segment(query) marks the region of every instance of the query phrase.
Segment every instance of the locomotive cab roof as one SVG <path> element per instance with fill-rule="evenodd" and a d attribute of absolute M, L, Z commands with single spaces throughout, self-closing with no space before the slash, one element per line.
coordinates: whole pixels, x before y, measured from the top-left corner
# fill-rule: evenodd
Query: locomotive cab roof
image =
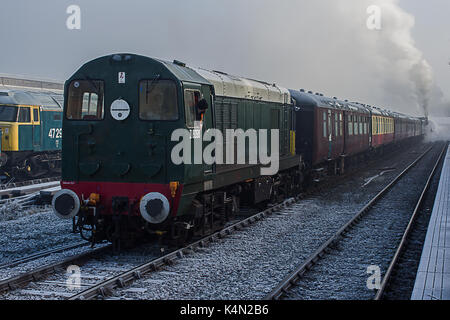
<path fill-rule="evenodd" d="M 224 72 L 209 70 L 201 68 L 188 66 L 184 63 L 175 60 L 171 62 L 155 58 L 132 54 L 124 53 L 101 57 L 91 61 L 82 67 L 78 71 L 69 81 L 75 79 L 79 74 L 83 74 L 88 65 L 92 66 L 97 63 L 103 63 L 109 60 L 109 64 L 139 64 L 144 65 L 149 63 L 158 65 L 165 74 L 169 73 L 174 78 L 182 82 L 188 82 L 209 85 L 213 87 L 215 95 L 232 98 L 237 98 L 285 104 L 290 104 L 290 94 L 288 89 L 277 85 L 262 81 L 231 75 Z"/>
<path fill-rule="evenodd" d="M 48 92 L 26 91 L 22 90 L 0 89 L 0 104 L 15 105 L 29 105 L 40 106 L 44 109 L 62 109 L 62 94 L 54 92 Z"/>

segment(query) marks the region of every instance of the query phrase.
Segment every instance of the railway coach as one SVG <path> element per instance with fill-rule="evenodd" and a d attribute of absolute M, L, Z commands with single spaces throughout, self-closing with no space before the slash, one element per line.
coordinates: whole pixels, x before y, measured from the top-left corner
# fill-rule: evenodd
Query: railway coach
<path fill-rule="evenodd" d="M 371 107 L 372 140 L 372 148 L 379 148 L 385 146 L 394 142 L 394 137 L 395 129 L 394 122 L 395 120 L 394 115 L 392 112 L 385 110 L 379 108 Z"/>
<path fill-rule="evenodd" d="M 313 169 L 313 179 L 319 179 L 322 175 L 334 174 L 344 171 L 345 163 L 351 159 L 370 149 L 370 111 L 366 106 L 323 96 L 318 93 L 290 90 L 296 110 L 296 152 L 302 155 L 307 170 Z"/>

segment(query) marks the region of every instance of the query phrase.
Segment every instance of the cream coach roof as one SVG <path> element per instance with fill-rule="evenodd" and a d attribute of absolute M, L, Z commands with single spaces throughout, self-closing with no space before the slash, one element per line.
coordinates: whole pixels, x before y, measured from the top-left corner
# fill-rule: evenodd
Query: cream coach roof
<path fill-rule="evenodd" d="M 191 68 L 214 85 L 216 95 L 221 96 L 253 100 L 291 104 L 290 94 L 288 89 L 260 81 L 238 77 L 220 72 L 207 70 L 199 68 Z"/>

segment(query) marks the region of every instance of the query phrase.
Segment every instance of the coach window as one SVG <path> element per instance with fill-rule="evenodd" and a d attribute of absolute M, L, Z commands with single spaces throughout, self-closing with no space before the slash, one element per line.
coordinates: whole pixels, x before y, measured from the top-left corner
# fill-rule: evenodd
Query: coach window
<path fill-rule="evenodd" d="M 338 137 L 339 135 L 339 128 L 338 117 L 338 113 L 335 113 L 335 136 Z"/>
<path fill-rule="evenodd" d="M 30 112 L 30 108 L 26 107 L 20 107 L 19 111 L 18 122 L 27 123 L 28 123 L 31 121 Z"/>
<path fill-rule="evenodd" d="M 339 128 L 340 132 L 340 136 L 343 136 L 343 117 L 341 112 L 339 115 L 339 124 L 340 130 Z"/>
<path fill-rule="evenodd" d="M 104 117 L 104 85 L 103 81 L 95 80 L 75 80 L 70 83 L 68 91 L 68 97 L 66 115 L 67 119 L 72 120 L 102 120 Z"/>
<path fill-rule="evenodd" d="M 354 116 L 354 134 L 356 135 L 360 134 L 358 132 L 358 116 Z"/>
<path fill-rule="evenodd" d="M 359 131 L 358 130 L 359 134 L 363 134 L 362 127 L 362 117 L 360 116 L 358 116 L 358 121 L 359 119 L 358 123 Z"/>
<path fill-rule="evenodd" d="M 326 138 L 327 138 L 327 114 L 325 110 L 323 113 L 323 137 Z"/>
<path fill-rule="evenodd" d="M 178 120 L 177 91 L 176 84 L 170 80 L 141 80 L 139 83 L 139 118 L 142 120 L 165 121 Z"/>

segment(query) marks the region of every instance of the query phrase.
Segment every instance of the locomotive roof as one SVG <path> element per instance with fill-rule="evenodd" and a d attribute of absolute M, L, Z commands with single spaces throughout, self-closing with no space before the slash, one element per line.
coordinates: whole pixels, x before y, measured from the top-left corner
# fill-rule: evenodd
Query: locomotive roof
<path fill-rule="evenodd" d="M 296 106 L 302 108 L 311 108 L 320 107 L 333 109 L 347 111 L 365 113 L 369 113 L 369 109 L 364 106 L 337 99 L 324 96 L 321 94 L 294 90 L 290 90 L 290 93 L 293 99 L 295 99 Z"/>
<path fill-rule="evenodd" d="M 52 109 L 62 110 L 62 105 L 63 97 L 61 93 L 48 91 L 44 92 L 27 90 L 29 91 L 20 90 L 0 89 L 0 104 L 19 105 L 30 105 L 39 106 L 43 109 Z"/>
<path fill-rule="evenodd" d="M 184 64 L 180 63 L 171 62 L 154 58 L 150 58 L 148 59 L 153 59 L 161 63 L 177 78 L 181 81 L 185 81 L 203 84 L 206 84 L 211 85 L 211 83 L 191 68 L 185 66 Z"/>
<path fill-rule="evenodd" d="M 28 77 L 5 74 L 0 74 L 0 88 L 7 89 L 17 89 L 46 91 L 57 92 L 63 92 L 63 83 L 55 80 L 45 79 L 40 79 L 27 76 Z"/>
<path fill-rule="evenodd" d="M 253 100 L 290 104 L 290 93 L 288 89 L 266 82 L 232 75 L 218 71 L 213 71 L 200 68 L 193 68 L 197 73 L 214 85 L 216 95 L 220 96 L 238 98 Z"/>

